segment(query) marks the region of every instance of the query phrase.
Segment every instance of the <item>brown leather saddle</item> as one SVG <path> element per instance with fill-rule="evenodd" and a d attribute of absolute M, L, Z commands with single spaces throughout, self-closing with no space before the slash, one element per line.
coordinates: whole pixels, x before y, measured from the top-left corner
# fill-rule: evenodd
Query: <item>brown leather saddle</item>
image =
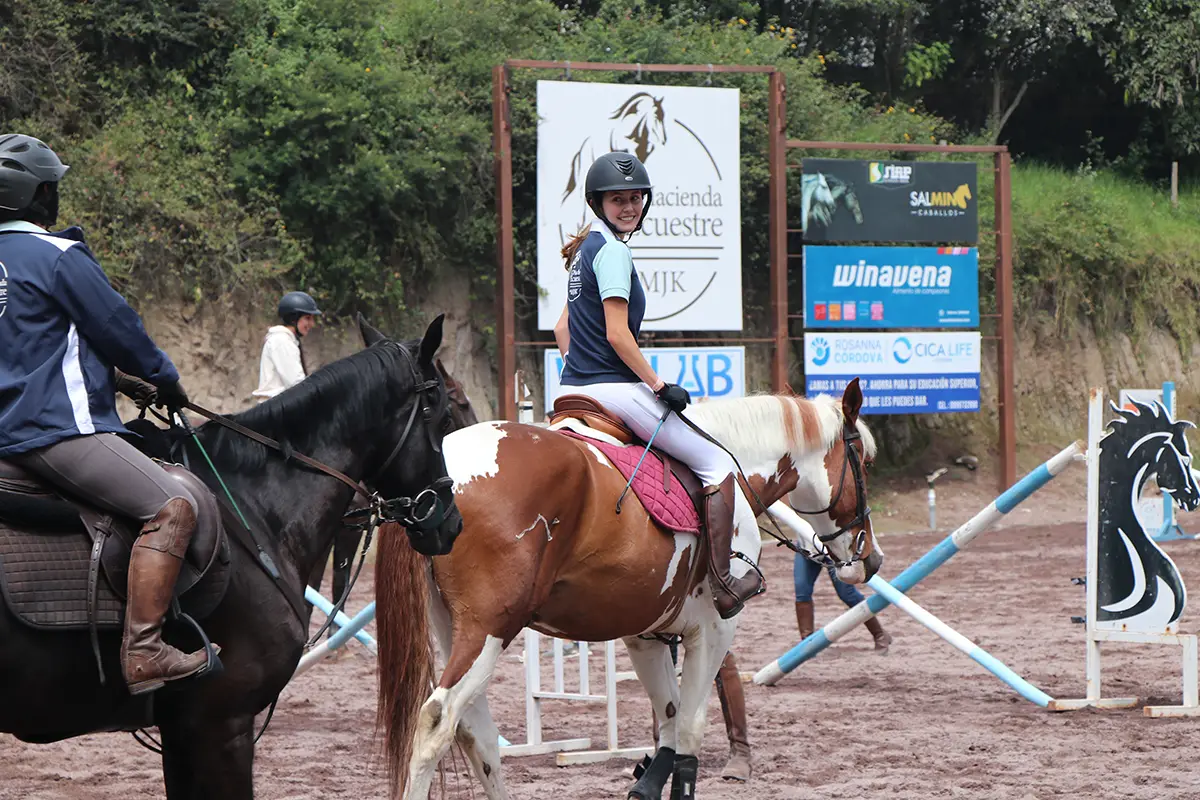
<path fill-rule="evenodd" d="M 122 627 L 131 547 L 142 526 L 138 521 L 122 518 L 70 497 L 15 464 L 0 460 L 0 597 L 17 618 L 31 627 L 50 630 L 107 629 Z M 216 498 L 196 476 L 179 466 L 160 462 L 164 469 L 184 485 L 198 501 L 197 528 L 183 562 L 175 592 L 182 612 L 201 620 L 216 608 L 228 587 L 231 571 L 229 546 Z"/>
<path fill-rule="evenodd" d="M 602 405 L 588 396 L 576 394 L 566 394 L 555 399 L 550 421 L 551 426 L 566 419 L 576 419 L 592 429 L 609 435 L 623 444 L 642 446 L 646 444 L 622 421 L 613 415 Z M 650 453 L 662 463 L 664 476 L 672 473 L 684 488 L 696 509 L 702 525 L 704 521 L 704 499 L 701 482 L 690 468 L 671 456 L 651 446 Z"/>

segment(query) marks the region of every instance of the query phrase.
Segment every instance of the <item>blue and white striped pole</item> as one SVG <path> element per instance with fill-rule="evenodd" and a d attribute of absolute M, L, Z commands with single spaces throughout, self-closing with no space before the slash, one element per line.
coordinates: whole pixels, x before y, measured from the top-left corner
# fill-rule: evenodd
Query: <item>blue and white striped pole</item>
<path fill-rule="evenodd" d="M 904 611 L 1007 684 L 1028 700 L 1043 708 L 1048 706 L 1053 699 L 1044 692 L 1030 684 L 1003 663 L 942 621 L 876 574 L 867 584 L 888 602 Z"/>
<path fill-rule="evenodd" d="M 293 679 L 302 674 L 332 654 L 360 631 L 375 617 L 376 603 L 373 601 L 353 617 L 332 636 L 314 647 L 302 657 L 293 675 Z"/>
<path fill-rule="evenodd" d="M 315 607 L 327 616 L 331 613 L 335 605 L 310 586 L 305 587 L 305 599 Z M 355 638 L 361 643 L 373 654 L 377 654 L 377 643 L 369 634 L 361 630 L 355 633 Z M 334 624 L 341 628 L 349 624 L 351 620 L 340 610 L 335 617 Z"/>
<path fill-rule="evenodd" d="M 1020 480 L 980 512 L 894 578 L 891 583 L 902 592 L 906 592 L 947 561 L 980 534 L 1060 473 L 1084 453 L 1084 444 L 1076 441 Z M 804 662 L 812 658 L 875 615 L 889 604 L 884 596 L 876 594 L 850 609 L 756 673 L 753 680 L 757 685 L 773 685 Z"/>

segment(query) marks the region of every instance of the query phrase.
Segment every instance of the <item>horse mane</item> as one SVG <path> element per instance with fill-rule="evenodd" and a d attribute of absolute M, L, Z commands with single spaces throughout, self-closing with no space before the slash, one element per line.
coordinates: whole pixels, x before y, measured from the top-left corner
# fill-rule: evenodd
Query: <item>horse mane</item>
<path fill-rule="evenodd" d="M 419 341 L 381 343 L 338 360 L 320 369 L 298 384 L 249 410 L 229 416 L 236 422 L 299 452 L 310 454 L 327 444 L 361 441 L 376 429 L 384 414 L 403 405 L 413 387 L 410 369 L 404 368 L 409 357 L 415 363 Z M 270 452 L 267 447 L 247 437 L 212 423 L 207 423 L 198 430 L 214 459 L 225 469 L 233 471 L 259 471 L 266 465 Z"/>
<path fill-rule="evenodd" d="M 1187 448 L 1186 430 L 1193 425 L 1186 420 L 1173 421 L 1162 404 L 1158 402 L 1146 403 L 1134 400 L 1132 409 L 1118 407 L 1115 403 L 1110 403 L 1112 409 L 1118 416 L 1110 423 L 1112 430 L 1111 436 L 1117 437 L 1124 442 L 1135 442 L 1147 435 L 1158 433 L 1180 436 Z"/>
<path fill-rule="evenodd" d="M 758 394 L 740 398 L 709 401 L 691 406 L 687 414 L 698 426 L 750 463 L 758 463 L 778 458 L 781 435 L 789 452 L 798 455 L 814 452 L 827 452 L 841 436 L 845 422 L 840 399 L 823 394 L 811 399 L 791 395 Z M 860 418 L 856 427 L 862 438 L 865 459 L 873 459 L 876 453 L 876 442 L 871 432 Z"/>

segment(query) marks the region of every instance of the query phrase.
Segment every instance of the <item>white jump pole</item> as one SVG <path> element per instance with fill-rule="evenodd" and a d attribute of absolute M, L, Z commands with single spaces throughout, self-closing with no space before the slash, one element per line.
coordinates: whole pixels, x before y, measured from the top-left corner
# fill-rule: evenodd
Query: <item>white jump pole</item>
<path fill-rule="evenodd" d="M 1044 692 L 1030 684 L 999 660 L 945 623 L 894 587 L 878 575 L 874 575 L 867 584 L 891 604 L 896 606 L 982 666 L 1027 699 L 1044 709 L 1052 702 L 1052 698 Z"/>

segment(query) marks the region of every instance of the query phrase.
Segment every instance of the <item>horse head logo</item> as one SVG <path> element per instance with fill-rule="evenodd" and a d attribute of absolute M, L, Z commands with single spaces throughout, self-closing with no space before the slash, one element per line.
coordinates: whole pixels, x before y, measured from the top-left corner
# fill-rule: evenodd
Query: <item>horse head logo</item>
<path fill-rule="evenodd" d="M 667 140 L 663 102 L 663 98 L 655 98 L 647 92 L 642 91 L 635 94 L 625 101 L 608 119 L 616 121 L 617 126 L 626 126 L 624 136 L 618 137 L 619 127 L 615 127 L 610 133 L 610 150 L 614 152 L 629 152 L 628 147 L 619 147 L 619 138 L 634 145 L 633 154 L 644 164 L 655 148 L 655 140 L 660 145 L 665 145 Z"/>
<path fill-rule="evenodd" d="M 805 229 L 812 223 L 827 228 L 831 223 L 839 205 L 844 206 L 853 216 L 857 224 L 862 224 L 864 219 L 860 204 L 854 190 L 853 185 L 834 176 L 821 173 L 809 173 L 802 176 L 802 218 Z"/>
<path fill-rule="evenodd" d="M 1136 516 L 1137 503 L 1149 479 L 1154 476 L 1159 487 L 1180 509 L 1193 510 L 1200 505 L 1200 487 L 1191 468 L 1192 457 L 1185 432 L 1194 425 L 1187 421 L 1174 421 L 1161 403 L 1148 404 L 1134 401 L 1131 408 L 1121 409 L 1114 404 L 1111 409 L 1119 416 L 1109 424 L 1109 432 L 1100 443 L 1100 572 L 1098 621 L 1129 625 L 1136 616 L 1139 625 L 1164 626 L 1177 621 L 1186 603 L 1186 591 L 1176 565 L 1149 536 Z"/>
<path fill-rule="evenodd" d="M 967 184 L 961 184 L 952 195 L 951 200 L 954 206 L 964 210 L 967 208 L 967 201 L 972 199 L 972 194 Z"/>
<path fill-rule="evenodd" d="M 667 145 L 666 119 L 663 97 L 656 98 L 646 91 L 639 91 L 627 98 L 606 118 L 613 123 L 609 133 L 608 152 L 632 152 L 644 165 L 657 147 Z M 561 198 L 563 204 L 577 191 L 587 170 L 598 155 L 594 147 L 588 147 L 593 138 L 587 137 L 573 156 L 567 182 Z"/>

